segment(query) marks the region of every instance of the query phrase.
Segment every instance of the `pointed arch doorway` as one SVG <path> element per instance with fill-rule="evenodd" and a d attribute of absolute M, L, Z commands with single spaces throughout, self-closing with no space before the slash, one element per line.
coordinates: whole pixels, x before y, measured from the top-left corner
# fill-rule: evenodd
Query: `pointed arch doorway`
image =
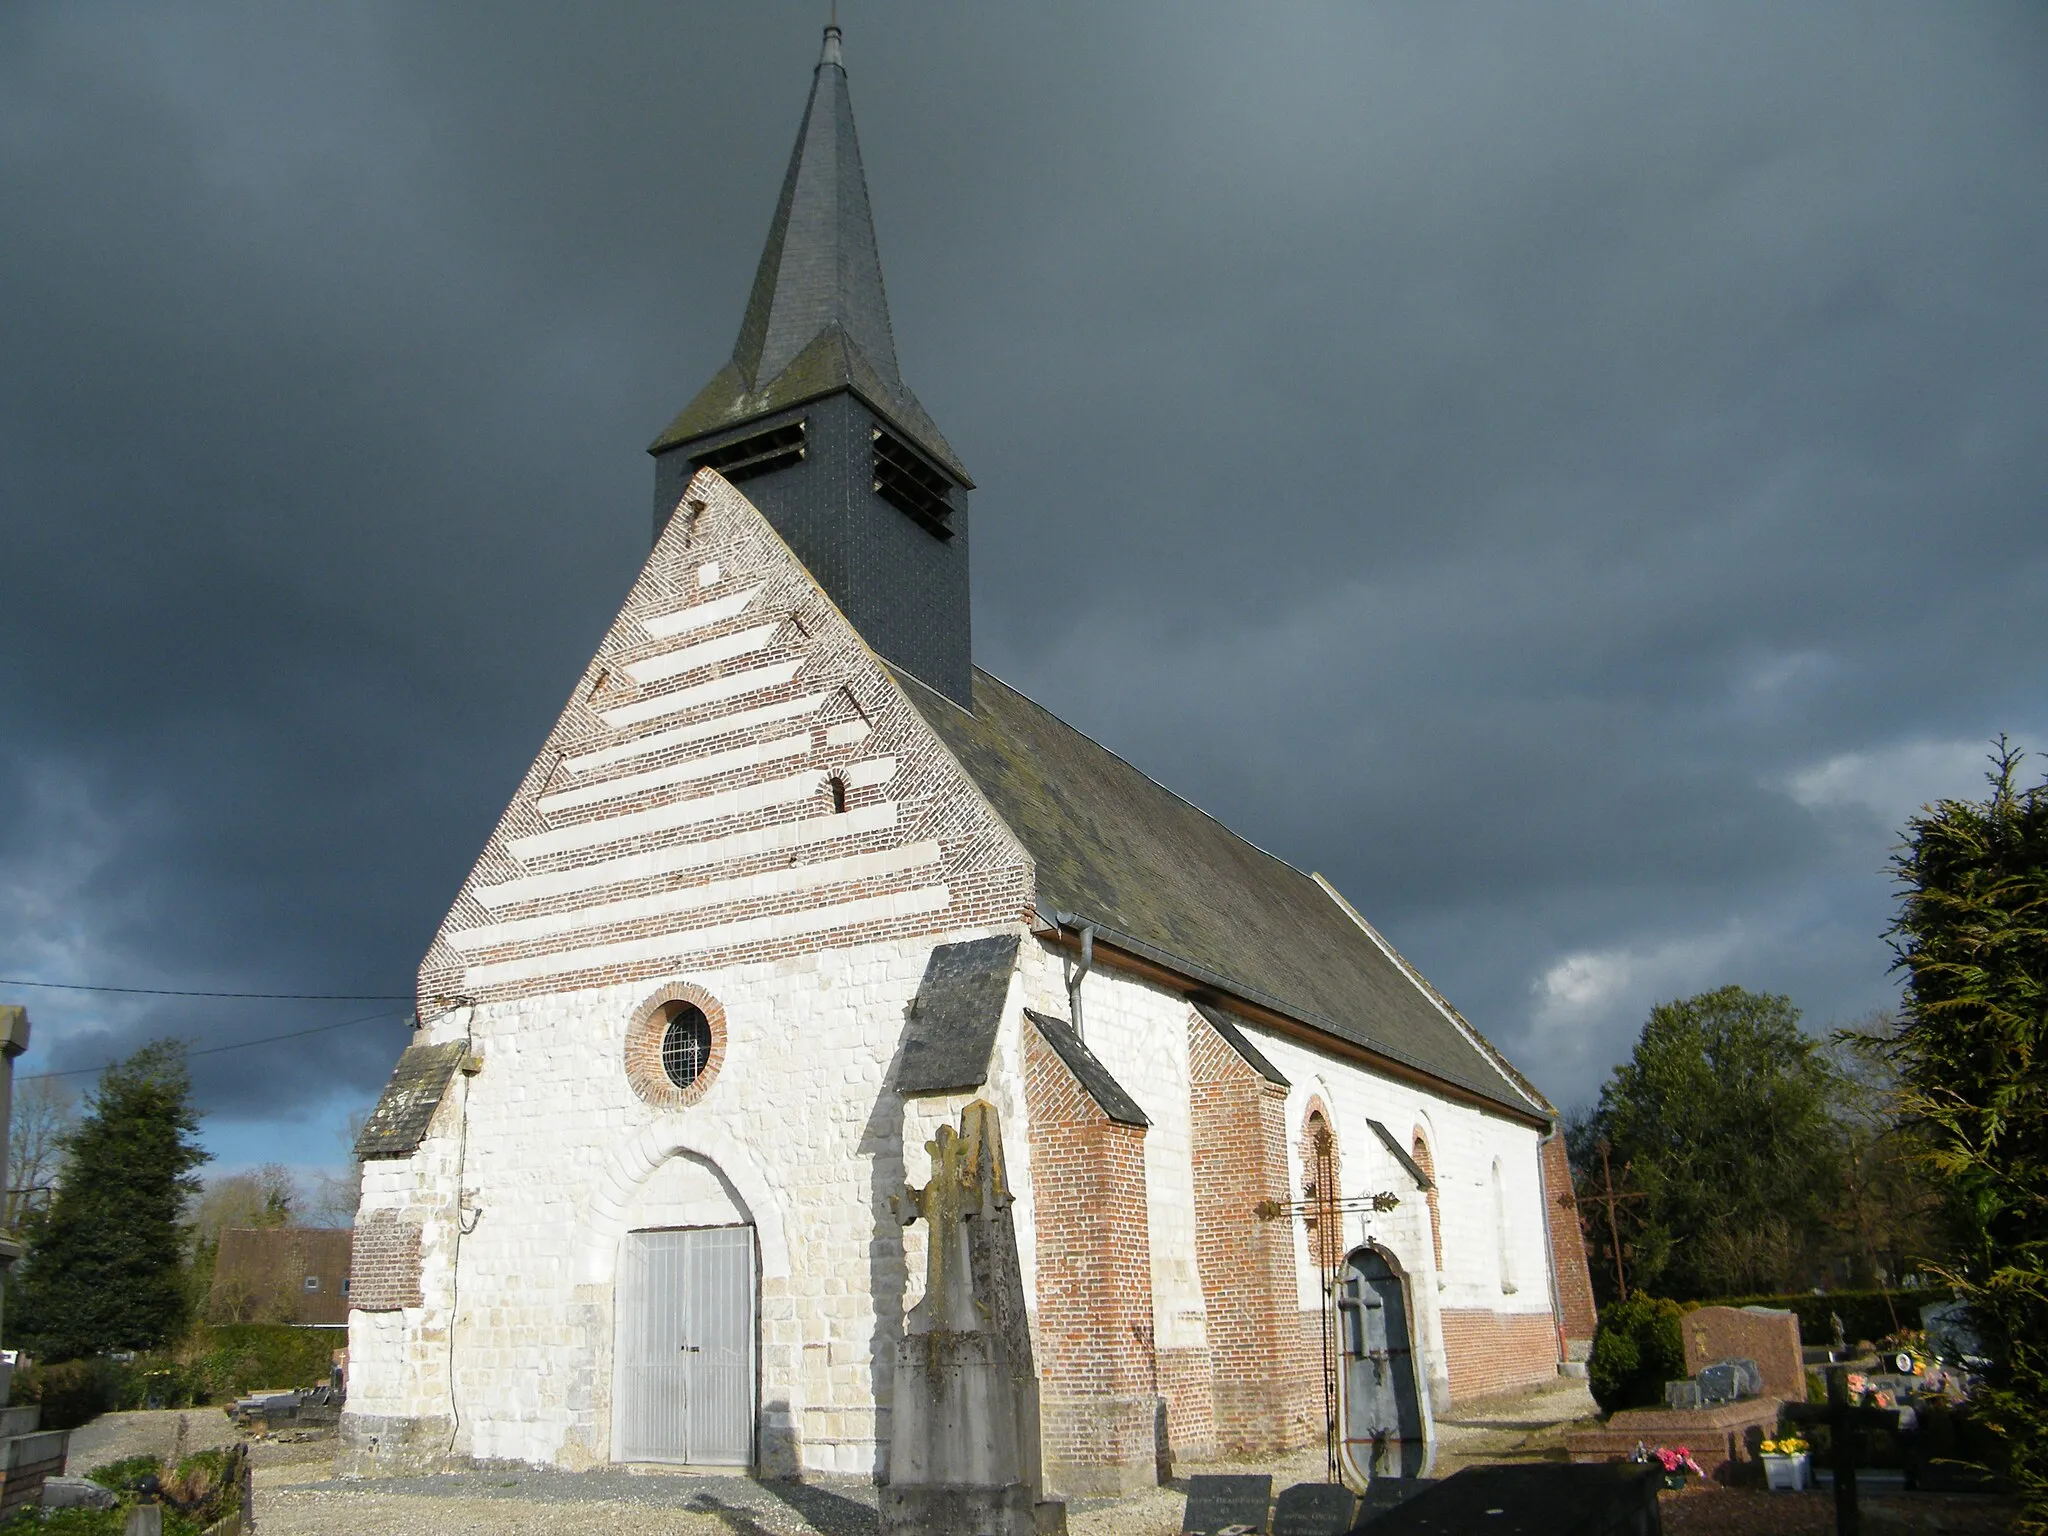
<path fill-rule="evenodd" d="M 1414 1353 L 1412 1318 L 1404 1279 L 1382 1249 L 1369 1245 L 1352 1251 L 1346 1259 L 1337 1290 L 1341 1324 L 1343 1400 L 1343 1442 L 1346 1459 L 1361 1482 L 1380 1477 L 1420 1477 L 1427 1467 L 1428 1451 Z"/>

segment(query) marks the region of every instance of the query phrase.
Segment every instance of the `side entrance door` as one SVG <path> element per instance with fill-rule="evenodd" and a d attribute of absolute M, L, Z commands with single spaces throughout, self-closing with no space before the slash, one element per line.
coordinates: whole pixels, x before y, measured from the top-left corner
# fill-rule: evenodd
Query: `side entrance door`
<path fill-rule="evenodd" d="M 1344 1430 L 1346 1450 L 1358 1471 L 1371 1477 L 1415 1477 L 1421 1475 L 1427 1455 L 1405 1291 L 1401 1277 L 1378 1250 L 1368 1247 L 1352 1252 L 1340 1277 L 1339 1306 L 1343 1324 Z"/>
<path fill-rule="evenodd" d="M 752 1463 L 755 1417 L 755 1261 L 751 1226 L 632 1231 L 624 1239 L 616 1288 L 617 1326 L 614 1405 L 615 1460 L 743 1467 Z"/>

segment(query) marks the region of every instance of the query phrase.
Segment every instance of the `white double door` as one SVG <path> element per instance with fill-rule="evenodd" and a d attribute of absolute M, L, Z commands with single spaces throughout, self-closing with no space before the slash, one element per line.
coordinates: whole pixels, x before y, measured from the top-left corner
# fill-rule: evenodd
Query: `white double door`
<path fill-rule="evenodd" d="M 620 1461 L 742 1466 L 752 1464 L 755 1417 L 756 1339 L 754 1234 L 751 1225 L 628 1232 L 623 1242 L 615 1296 L 618 1322 L 614 1380 L 615 1458 Z"/>

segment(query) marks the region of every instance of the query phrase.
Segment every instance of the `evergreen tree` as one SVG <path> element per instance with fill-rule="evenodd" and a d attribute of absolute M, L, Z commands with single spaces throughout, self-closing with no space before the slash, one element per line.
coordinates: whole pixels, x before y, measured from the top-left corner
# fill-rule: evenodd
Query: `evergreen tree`
<path fill-rule="evenodd" d="M 1904 899 L 1891 936 L 1907 981 L 1904 1024 L 1889 1046 L 1901 1071 L 1903 1107 L 1920 1121 L 1933 1167 L 1942 1178 L 1955 1259 L 1947 1274 L 1967 1300 L 1998 1361 L 1989 1389 L 1974 1398 L 1985 1418 L 2003 1428 L 2027 1508 L 2018 1530 L 2048 1533 L 2048 1075 L 2048 783 L 2021 792 L 2015 785 L 2021 755 L 2000 740 L 1985 802 L 1943 801 L 1912 821 L 1896 864 Z"/>
<path fill-rule="evenodd" d="M 1683 1298 L 1784 1290 L 1805 1283 L 1813 1245 L 1822 1232 L 1840 1182 L 1840 1129 L 1833 1114 L 1837 1078 L 1821 1042 L 1804 1032 L 1790 999 L 1728 987 L 1654 1007 L 1629 1060 L 1615 1068 L 1592 1115 L 1570 1127 L 1570 1142 L 1582 1178 L 1600 1166 L 1596 1145 L 1607 1140 L 1612 1168 L 1641 1196 L 1620 1212 L 1631 1286 Z M 1596 1264 L 1595 1282 L 1605 1288 L 1609 1276 Z"/>
<path fill-rule="evenodd" d="M 48 1210 L 32 1231 L 20 1279 L 19 1327 L 51 1359 L 73 1358 L 116 1349 L 146 1349 L 169 1343 L 181 1333 L 189 1312 L 180 1268 L 186 1245 L 180 1217 L 199 1184 L 192 1172 L 206 1157 L 193 1138 L 197 1128 L 182 1044 L 159 1040 L 105 1071 L 80 1123 L 66 1139 L 64 1175 Z"/>

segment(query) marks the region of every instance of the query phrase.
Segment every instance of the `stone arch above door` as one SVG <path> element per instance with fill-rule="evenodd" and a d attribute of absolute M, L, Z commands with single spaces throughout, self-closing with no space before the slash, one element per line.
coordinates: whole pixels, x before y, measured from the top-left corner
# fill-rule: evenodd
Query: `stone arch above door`
<path fill-rule="evenodd" d="M 686 1114 L 658 1118 L 614 1150 L 598 1180 L 580 1224 L 576 1253 L 577 1284 L 609 1284 L 614 1278 L 619 1243 L 625 1231 L 636 1190 L 668 1158 L 685 1154 L 707 1163 L 727 1181 L 746 1208 L 755 1230 L 763 1279 L 785 1279 L 789 1273 L 789 1255 L 780 1211 L 772 1187 L 750 1150 L 717 1126 L 692 1122 Z"/>

